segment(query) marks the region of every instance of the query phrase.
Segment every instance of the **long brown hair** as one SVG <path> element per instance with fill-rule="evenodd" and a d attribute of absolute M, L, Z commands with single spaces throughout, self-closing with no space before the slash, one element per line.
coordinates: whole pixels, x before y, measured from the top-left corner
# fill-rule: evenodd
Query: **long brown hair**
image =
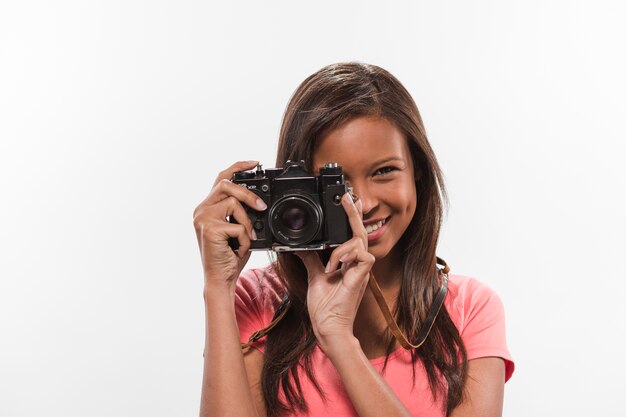
<path fill-rule="evenodd" d="M 318 171 L 311 163 L 317 139 L 351 119 L 363 116 L 375 116 L 385 118 L 403 133 L 408 143 L 415 168 L 415 183 L 418 200 L 414 217 L 394 249 L 402 251 L 402 279 L 399 297 L 393 311 L 399 326 L 411 341 L 415 339 L 439 286 L 438 272 L 436 264 L 436 250 L 444 209 L 448 201 L 441 170 L 427 138 L 418 108 L 409 93 L 393 75 L 378 66 L 350 62 L 326 66 L 305 79 L 294 93 L 287 107 L 283 118 L 278 147 L 276 166 L 283 166 L 287 160 L 297 161 L 304 160 L 310 172 Z M 269 416 L 279 416 L 284 412 L 307 411 L 298 375 L 298 368 L 302 366 L 307 376 L 322 395 L 322 391 L 316 381 L 311 364 L 311 357 L 316 341 L 305 302 L 307 290 L 307 271 L 300 259 L 293 254 L 279 253 L 274 267 L 285 287 L 292 307 L 267 337 L 262 382 L 263 393 Z M 421 361 L 427 373 L 430 388 L 435 398 L 445 395 L 444 403 L 448 414 L 462 401 L 468 359 L 462 340 L 446 309 L 442 308 L 427 340 L 421 348 L 411 351 L 414 377 L 416 361 Z M 385 365 L 396 343 L 392 334 L 387 332 Z M 329 260 L 331 250 L 321 251 L 321 257 L 324 264 Z M 278 393 L 282 387 L 286 403 L 279 400 Z"/>

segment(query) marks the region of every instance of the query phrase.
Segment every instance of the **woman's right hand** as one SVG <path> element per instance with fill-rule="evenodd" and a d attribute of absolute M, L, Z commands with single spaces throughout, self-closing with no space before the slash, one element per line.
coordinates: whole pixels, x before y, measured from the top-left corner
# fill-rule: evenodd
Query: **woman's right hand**
<path fill-rule="evenodd" d="M 249 170 L 257 166 L 258 161 L 239 161 L 220 173 L 217 178 L 209 194 L 195 209 L 193 215 L 193 222 L 199 245 L 204 272 L 205 286 L 226 284 L 232 289 L 240 273 L 246 264 L 250 256 L 249 248 L 254 237 L 252 225 L 242 203 L 256 210 L 263 211 L 266 207 L 265 203 L 253 192 L 231 182 L 230 179 L 235 172 Z M 238 255 L 229 245 L 227 240 L 231 237 L 237 239 L 239 244 Z M 233 216 L 239 224 L 229 223 L 226 216 Z"/>

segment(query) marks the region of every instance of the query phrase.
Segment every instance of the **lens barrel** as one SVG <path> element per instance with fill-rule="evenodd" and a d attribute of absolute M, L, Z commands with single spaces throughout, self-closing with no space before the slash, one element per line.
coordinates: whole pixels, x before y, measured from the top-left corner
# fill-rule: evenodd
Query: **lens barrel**
<path fill-rule="evenodd" d="M 274 203 L 269 211 L 270 229 L 275 239 L 283 244 L 291 246 L 302 245 L 308 244 L 318 236 L 323 222 L 323 211 L 319 204 L 308 196 L 303 194 L 289 194 L 284 196 Z"/>

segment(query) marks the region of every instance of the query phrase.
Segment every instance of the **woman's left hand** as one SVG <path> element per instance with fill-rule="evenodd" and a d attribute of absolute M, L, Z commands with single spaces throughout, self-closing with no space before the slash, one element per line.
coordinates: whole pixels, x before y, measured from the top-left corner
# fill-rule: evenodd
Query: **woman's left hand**
<path fill-rule="evenodd" d="M 322 263 L 318 253 L 314 251 L 294 252 L 303 260 L 308 272 L 308 282 L 307 305 L 313 329 L 321 348 L 325 351 L 332 343 L 344 341 L 348 338 L 354 337 L 353 325 L 357 311 L 367 286 L 370 271 L 375 261 L 375 257 L 368 252 L 368 244 L 367 233 L 362 222 L 362 208 L 360 200 L 354 203 L 349 193 L 345 193 L 341 202 L 347 214 L 353 233 L 353 237 L 333 250 L 326 269 Z M 337 269 L 341 261 L 341 268 Z"/>

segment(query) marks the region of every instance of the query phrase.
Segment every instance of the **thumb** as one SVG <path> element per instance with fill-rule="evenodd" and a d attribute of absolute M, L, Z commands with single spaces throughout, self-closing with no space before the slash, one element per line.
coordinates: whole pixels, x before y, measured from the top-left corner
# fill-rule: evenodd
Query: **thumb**
<path fill-rule="evenodd" d="M 298 256 L 303 262 L 308 272 L 309 279 L 316 275 L 324 274 L 324 266 L 321 260 L 317 251 L 295 251 L 296 256 Z"/>

